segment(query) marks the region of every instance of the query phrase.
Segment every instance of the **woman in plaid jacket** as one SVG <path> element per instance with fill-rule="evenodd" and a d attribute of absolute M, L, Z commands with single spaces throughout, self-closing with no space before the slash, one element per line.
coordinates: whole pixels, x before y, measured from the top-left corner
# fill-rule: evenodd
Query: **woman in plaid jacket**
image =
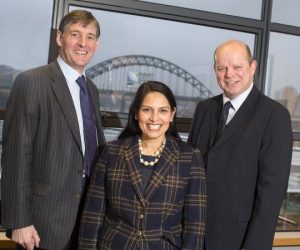
<path fill-rule="evenodd" d="M 176 129 L 176 103 L 173 93 L 165 84 L 154 81 L 142 83 L 139 88 L 130 107 L 127 126 L 116 141 L 106 144 L 93 172 L 91 179 L 80 228 L 79 249 L 108 249 L 112 250 L 129 249 L 156 250 L 181 249 L 202 250 L 203 245 L 205 226 L 206 193 L 205 178 L 205 172 L 200 152 L 181 141 Z"/>

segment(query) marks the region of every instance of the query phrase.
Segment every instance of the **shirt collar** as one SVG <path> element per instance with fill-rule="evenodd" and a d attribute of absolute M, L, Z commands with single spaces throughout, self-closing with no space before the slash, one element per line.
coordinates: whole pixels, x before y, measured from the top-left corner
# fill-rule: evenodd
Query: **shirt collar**
<path fill-rule="evenodd" d="M 253 82 L 252 82 L 248 89 L 243 92 L 239 95 L 232 99 L 229 99 L 223 92 L 223 104 L 224 104 L 228 101 L 230 101 L 235 111 L 237 111 L 243 103 L 251 91 L 253 87 Z"/>
<path fill-rule="evenodd" d="M 59 54 L 57 61 L 64 75 L 68 82 L 74 82 L 78 79 L 77 78 L 81 76 L 80 74 L 65 62 Z M 85 70 L 83 74 L 84 75 L 86 79 L 85 72 Z"/>

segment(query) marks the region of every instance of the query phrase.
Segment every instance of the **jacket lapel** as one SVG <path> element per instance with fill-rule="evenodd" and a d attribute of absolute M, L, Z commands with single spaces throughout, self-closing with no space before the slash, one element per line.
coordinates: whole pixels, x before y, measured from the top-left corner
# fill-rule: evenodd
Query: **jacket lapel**
<path fill-rule="evenodd" d="M 211 114 L 215 114 L 210 116 L 211 120 L 210 123 L 212 126 L 212 128 L 210 134 L 210 140 L 209 142 L 210 148 L 214 145 L 215 141 L 216 134 L 219 121 L 222 110 L 223 104 L 223 94 L 219 95 L 214 103 L 214 106 L 212 106 Z"/>
<path fill-rule="evenodd" d="M 165 147 L 159 160 L 155 166 L 153 172 L 146 189 L 145 192 L 145 198 L 148 202 L 149 201 L 151 197 L 161 186 L 168 175 L 169 171 L 175 167 L 176 167 L 176 164 L 178 156 L 178 150 L 177 145 L 173 140 L 169 139 L 167 139 Z"/>
<path fill-rule="evenodd" d="M 144 191 L 142 185 L 142 181 L 139 169 L 140 160 L 139 156 L 139 152 L 138 139 L 137 137 L 134 138 L 129 140 L 129 142 L 124 148 L 124 155 L 125 163 L 127 167 L 129 175 L 129 180 L 133 187 L 143 207 L 145 207 Z"/>
<path fill-rule="evenodd" d="M 48 66 L 50 66 L 51 74 L 52 79 L 53 77 L 52 87 L 59 104 L 60 105 L 67 122 L 78 146 L 82 152 L 80 134 L 78 122 L 78 121 L 75 109 L 71 95 L 64 76 L 62 72 L 59 67 L 58 63 L 55 61 Z"/>
<path fill-rule="evenodd" d="M 256 87 L 254 85 L 250 93 L 233 118 L 227 126 L 225 131 L 224 133 L 219 139 L 216 143 L 216 146 L 220 145 L 227 141 L 228 139 L 232 138 L 233 134 L 237 132 L 243 125 L 246 122 L 250 119 L 255 111 L 255 104 L 257 100 L 259 93 L 259 92 Z"/>

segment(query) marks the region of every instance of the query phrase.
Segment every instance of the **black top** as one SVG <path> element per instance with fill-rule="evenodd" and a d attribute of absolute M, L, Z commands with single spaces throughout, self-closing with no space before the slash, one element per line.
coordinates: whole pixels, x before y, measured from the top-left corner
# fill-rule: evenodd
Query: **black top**
<path fill-rule="evenodd" d="M 145 191 L 146 188 L 152 174 L 154 166 L 145 166 L 145 165 L 141 163 L 140 166 L 140 171 L 142 179 L 142 183 L 144 191 Z M 155 160 L 156 156 L 142 155 L 142 158 L 146 161 L 150 162 Z"/>

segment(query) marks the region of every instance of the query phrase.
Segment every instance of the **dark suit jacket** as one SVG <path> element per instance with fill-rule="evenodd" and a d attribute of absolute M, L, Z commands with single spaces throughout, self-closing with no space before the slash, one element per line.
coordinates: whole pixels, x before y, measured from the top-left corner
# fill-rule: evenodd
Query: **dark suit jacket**
<path fill-rule="evenodd" d="M 40 248 L 61 250 L 68 242 L 74 226 L 81 195 L 84 165 L 78 121 L 70 92 L 63 74 L 56 61 L 51 64 L 21 73 L 15 80 L 7 105 L 3 131 L 2 175 L 1 198 L 2 227 L 9 229 L 22 228 L 30 225 L 34 225 L 41 239 Z M 98 139 L 100 145 L 105 142 L 100 122 L 99 112 L 99 97 L 97 89 L 89 79 L 87 82 L 96 114 Z"/>
<path fill-rule="evenodd" d="M 226 128 L 225 132 L 219 140 L 214 144 L 216 130 L 222 106 L 222 94 L 199 103 L 196 109 L 188 141 L 199 148 L 205 159 L 207 170 L 207 191 L 208 199 L 206 233 L 205 241 L 207 250 L 238 250 L 242 248 L 249 250 L 266 250 L 272 248 L 272 241 L 281 203 L 286 193 L 291 161 L 292 145 L 292 139 L 291 120 L 288 112 L 283 106 L 260 93 L 254 85 L 251 92 Z"/>
<path fill-rule="evenodd" d="M 180 249 L 203 249 L 206 199 L 205 190 L 205 172 L 203 165 L 202 158 L 198 149 L 193 149 L 186 144 L 172 139 L 167 139 L 166 145 L 144 192 L 141 181 L 140 166 L 138 139 L 137 137 L 110 143 L 106 146 L 93 172 L 80 228 L 79 249 L 126 249 L 130 250 L 137 249 L 157 250 Z"/>

